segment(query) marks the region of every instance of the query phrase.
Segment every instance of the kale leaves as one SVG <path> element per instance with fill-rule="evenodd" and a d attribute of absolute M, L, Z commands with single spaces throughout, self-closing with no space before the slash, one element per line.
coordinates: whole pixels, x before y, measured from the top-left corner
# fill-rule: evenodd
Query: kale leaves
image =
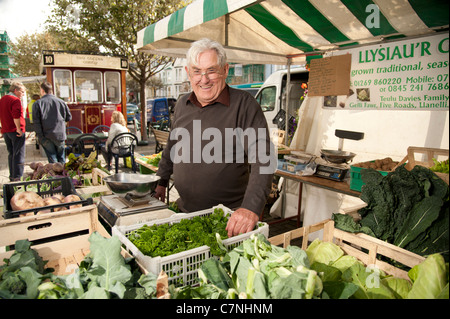
<path fill-rule="evenodd" d="M 209 246 L 212 254 L 218 256 L 224 255 L 227 252 L 220 248 L 216 235 L 217 232 L 222 240 L 227 238 L 227 234 L 226 227 L 228 220 L 222 209 L 216 208 L 212 214 L 201 216 L 196 216 L 190 219 L 182 219 L 180 222 L 171 224 L 167 223 L 158 225 L 156 224 L 150 226 L 144 225 L 132 232 L 128 236 L 129 240 L 145 255 L 152 257 L 162 257 L 182 252 L 205 245 Z"/>
<path fill-rule="evenodd" d="M 336 228 L 348 231 L 363 232 L 393 244 L 420 255 L 429 255 L 435 253 L 441 253 L 448 262 L 449 224 L 449 188 L 446 183 L 429 169 L 422 166 L 416 166 L 410 171 L 401 165 L 394 171 L 383 177 L 378 171 L 371 169 L 363 170 L 360 175 L 365 184 L 362 188 L 361 199 L 368 205 L 358 211 L 361 216 L 359 224 L 350 223 L 347 219 L 351 219 L 351 216 L 333 216 Z"/>

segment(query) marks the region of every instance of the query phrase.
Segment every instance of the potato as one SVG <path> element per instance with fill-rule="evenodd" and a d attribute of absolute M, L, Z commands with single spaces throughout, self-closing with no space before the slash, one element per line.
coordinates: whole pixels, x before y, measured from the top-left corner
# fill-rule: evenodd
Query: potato
<path fill-rule="evenodd" d="M 44 167 L 44 171 L 47 173 L 53 170 L 53 163 L 47 163 L 49 164 L 45 164 Z"/>
<path fill-rule="evenodd" d="M 11 206 L 14 211 L 20 210 L 24 210 L 45 206 L 44 201 L 42 197 L 36 193 L 31 191 L 25 191 L 23 192 L 19 192 L 14 195 L 11 199 L 10 204 L 11 202 Z"/>
<path fill-rule="evenodd" d="M 51 206 L 61 204 L 63 203 L 62 200 L 59 199 L 53 196 L 44 199 L 45 206 Z M 52 210 L 55 212 L 61 211 L 62 210 L 66 210 L 66 207 L 56 207 Z M 41 211 L 44 212 L 51 212 L 51 210 L 44 210 L 46 211 Z"/>
<path fill-rule="evenodd" d="M 65 197 L 64 195 L 60 194 L 54 194 L 53 196 L 52 194 L 52 198 L 56 198 L 57 199 L 61 201 L 59 202 L 63 202 Z"/>
<path fill-rule="evenodd" d="M 59 204 L 63 203 L 58 198 L 50 197 L 46 197 L 48 198 L 44 198 L 45 207 L 46 206 L 50 206 Z"/>
<path fill-rule="evenodd" d="M 375 166 L 376 168 L 380 168 L 381 167 L 383 163 L 382 164 L 382 160 L 377 159 L 376 161 L 375 159 Z"/>
<path fill-rule="evenodd" d="M 72 194 L 70 194 L 65 197 L 63 201 L 64 203 L 68 203 L 72 202 L 81 201 L 81 198 L 79 196 Z M 82 204 L 77 204 L 75 205 L 70 205 L 69 208 L 71 209 L 75 208 L 82 207 Z"/>
<path fill-rule="evenodd" d="M 58 163 L 53 163 L 53 171 L 56 173 L 62 173 L 64 170 L 64 165 L 62 163 L 56 162 Z"/>
<path fill-rule="evenodd" d="M 390 171 L 394 169 L 398 164 L 398 162 L 394 161 L 386 165 L 390 166 L 389 167 L 389 169 Z"/>

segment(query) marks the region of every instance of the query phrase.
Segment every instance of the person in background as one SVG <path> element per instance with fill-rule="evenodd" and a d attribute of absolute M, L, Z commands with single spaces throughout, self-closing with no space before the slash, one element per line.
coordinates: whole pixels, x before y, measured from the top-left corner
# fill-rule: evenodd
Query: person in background
<path fill-rule="evenodd" d="M 27 110 L 27 117 L 29 120 L 30 124 L 32 124 L 33 123 L 32 118 L 32 107 L 34 103 L 35 102 L 40 99 L 40 95 L 38 94 L 33 94 L 31 101 L 28 103 Z"/>
<path fill-rule="evenodd" d="M 66 103 L 54 95 L 53 94 L 52 84 L 48 82 L 44 82 L 40 84 L 41 98 L 34 103 L 32 109 L 32 114 L 33 124 L 37 137 L 47 156 L 49 163 L 59 162 L 63 164 L 65 163 L 65 151 L 66 129 L 66 122 L 69 122 L 72 118 L 71 113 Z"/>
<path fill-rule="evenodd" d="M 122 113 L 118 111 L 114 111 L 111 116 L 111 123 L 110 129 L 108 133 L 108 137 L 106 142 L 104 146 L 102 146 L 101 151 L 104 158 L 107 164 L 107 169 L 109 170 L 110 169 L 110 165 L 111 159 L 110 154 L 108 151 L 112 142 L 114 138 L 114 137 L 121 133 L 128 132 L 127 124 L 125 119 Z"/>
<path fill-rule="evenodd" d="M 186 68 L 193 92 L 182 97 L 177 101 L 171 126 L 171 134 L 166 147 L 163 151 L 157 174 L 160 178 L 154 197 L 164 201 L 167 184 L 172 174 L 175 186 L 180 196 L 176 203 L 182 212 L 194 212 L 222 204 L 234 210 L 227 224 L 228 237 L 253 230 L 263 212 L 268 195 L 271 189 L 273 173 L 276 167 L 276 157 L 272 156 L 270 167 L 265 174 L 260 169 L 266 167 L 255 148 L 261 144 L 268 150 L 274 148 L 271 143 L 266 120 L 260 106 L 251 94 L 242 90 L 231 88 L 225 82 L 228 74 L 229 66 L 226 60 L 226 52 L 220 43 L 207 39 L 203 39 L 193 43 L 187 54 L 187 64 Z M 256 132 L 257 143 L 240 143 L 236 141 L 227 142 L 226 136 L 229 129 Z M 215 157 L 212 161 L 204 155 L 211 156 L 210 139 L 204 140 L 203 136 L 212 134 L 219 135 L 219 144 L 225 139 L 225 150 L 221 153 L 213 149 Z M 227 155 L 236 156 L 241 153 L 245 160 L 227 159 Z M 188 153 L 180 156 L 180 142 L 182 149 L 185 145 Z M 195 136 L 203 137 L 198 143 Z M 187 136 L 187 143 L 184 143 L 183 135 Z M 219 149 L 223 149 L 223 145 L 216 145 Z M 200 123 L 201 128 L 194 127 Z M 258 155 L 252 158 L 251 154 Z"/>
<path fill-rule="evenodd" d="M 40 95 L 38 94 L 33 94 L 32 97 L 31 101 L 28 103 L 26 111 L 26 119 L 25 117 L 26 125 L 26 131 L 28 132 L 28 136 L 27 139 L 34 131 L 34 129 L 32 121 L 32 107 L 35 101 L 37 101 L 40 97 Z M 37 139 L 35 139 L 36 150 L 37 149 L 39 149 L 39 144 Z"/>
<path fill-rule="evenodd" d="M 22 177 L 24 169 L 25 153 L 25 128 L 24 109 L 21 100 L 26 91 L 25 86 L 19 82 L 12 82 L 9 91 L 10 93 L 4 96 L 0 100 L 0 111 L 1 131 L 7 147 L 8 155 L 9 177 L 10 181 L 17 181 Z"/>

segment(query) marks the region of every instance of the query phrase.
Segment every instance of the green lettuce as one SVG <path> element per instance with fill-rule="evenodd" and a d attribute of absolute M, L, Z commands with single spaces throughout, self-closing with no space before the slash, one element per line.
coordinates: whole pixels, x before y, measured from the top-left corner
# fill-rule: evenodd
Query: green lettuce
<path fill-rule="evenodd" d="M 327 265 L 332 263 L 339 259 L 344 253 L 340 247 L 330 242 L 326 242 L 316 239 L 307 247 L 306 251 L 308 258 L 311 264 L 315 262 L 319 262 Z"/>
<path fill-rule="evenodd" d="M 407 274 L 413 283 L 412 287 L 408 294 L 408 298 L 413 299 L 433 299 L 448 296 L 448 292 L 449 288 L 448 283 L 448 264 L 446 264 L 443 257 L 439 254 L 434 254 L 427 257 L 425 261 L 413 267 Z"/>

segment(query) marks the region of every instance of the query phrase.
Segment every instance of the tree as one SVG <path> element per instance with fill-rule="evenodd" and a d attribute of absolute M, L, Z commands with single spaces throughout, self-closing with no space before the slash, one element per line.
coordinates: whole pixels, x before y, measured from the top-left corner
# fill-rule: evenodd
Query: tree
<path fill-rule="evenodd" d="M 12 68 L 14 72 L 22 77 L 36 76 L 41 75 L 40 65 L 43 50 L 56 50 L 60 48 L 55 38 L 49 32 L 44 32 L 40 33 L 36 33 L 29 35 L 26 33 L 19 37 L 16 41 L 11 44 L 13 57 L 15 62 Z M 33 92 L 39 95 L 39 83 L 24 83 L 29 92 Z"/>
<path fill-rule="evenodd" d="M 142 114 L 141 119 L 141 135 L 143 140 L 147 140 L 147 135 L 143 133 L 147 131 L 145 118 L 146 111 L 145 87 L 148 80 L 173 61 L 171 58 L 148 54 L 138 51 L 136 47 L 138 31 L 163 18 L 192 2 L 188 0 L 92 0 L 88 1 L 82 0 L 53 0 L 52 14 L 46 22 L 48 30 L 57 36 L 64 48 L 80 51 L 102 52 L 127 56 L 129 60 L 129 75 L 140 85 L 140 106 Z"/>

